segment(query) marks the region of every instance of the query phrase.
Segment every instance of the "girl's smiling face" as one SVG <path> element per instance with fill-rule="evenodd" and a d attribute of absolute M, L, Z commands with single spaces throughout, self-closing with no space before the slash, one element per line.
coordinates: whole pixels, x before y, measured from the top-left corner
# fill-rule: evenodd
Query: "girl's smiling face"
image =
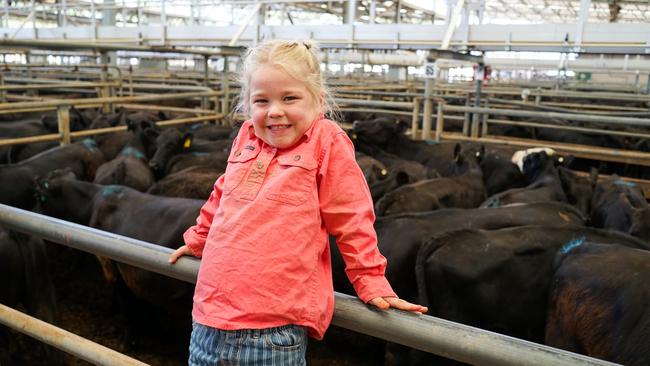
<path fill-rule="evenodd" d="M 249 82 L 250 89 L 249 106 L 256 136 L 260 138 L 268 144 L 277 148 L 287 148 L 293 146 L 311 126 L 321 111 L 321 100 L 316 101 L 308 90 L 305 84 L 294 78 L 281 69 L 272 65 L 263 64 L 252 73 Z"/>

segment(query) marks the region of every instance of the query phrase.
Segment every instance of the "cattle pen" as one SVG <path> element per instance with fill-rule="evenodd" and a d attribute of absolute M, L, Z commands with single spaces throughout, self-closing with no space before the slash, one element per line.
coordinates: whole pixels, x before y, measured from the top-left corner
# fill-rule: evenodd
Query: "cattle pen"
<path fill-rule="evenodd" d="M 338 326 L 466 363 L 480 365 L 559 365 L 600 365 L 604 366 L 617 364 L 572 353 L 424 315 L 420 316 L 394 310 L 386 311 L 372 310 L 353 297 L 336 292 L 336 306 L 333 324 Z M 177 265 L 172 266 L 166 261 L 171 251 L 157 245 L 90 228 L 0 204 L 0 225 L 80 250 L 103 256 L 192 283 L 196 281 L 199 260 L 182 258 Z M 29 335 L 97 365 L 138 365 L 142 363 L 88 341 L 70 335 L 66 332 L 0 305 L 0 323 Z"/>
<path fill-rule="evenodd" d="M 319 276 L 327 301 L 313 300 L 313 310 L 336 307 L 324 339 L 310 338 L 305 357 L 310 366 L 650 365 L 650 2 L 644 0 L 0 0 L 0 365 L 84 366 L 88 364 L 177 366 L 188 359 L 199 260 L 183 256 L 175 266 L 167 262 L 170 252 L 187 243 L 184 234 L 204 215 L 206 197 L 227 203 L 217 208 L 228 225 L 211 225 L 217 245 L 236 246 L 243 251 L 237 267 L 212 273 L 223 307 L 244 308 L 243 303 L 264 292 L 265 308 L 247 311 L 294 326 L 285 316 L 299 311 L 266 316 L 277 300 L 301 296 L 285 259 L 298 260 L 316 248 L 330 276 Z M 356 184 L 329 184 L 338 172 L 323 148 L 320 155 L 306 151 L 316 139 L 303 130 L 294 146 L 282 148 L 263 139 L 250 88 L 249 50 L 269 40 L 284 40 L 291 51 L 307 51 L 316 62 L 274 64 L 286 80 L 327 85 L 309 96 L 319 116 L 332 121 L 337 140 L 351 147 L 340 160 L 355 173 Z M 363 303 L 354 242 L 362 235 L 375 253 L 381 274 L 401 299 L 428 307 L 426 314 L 379 310 Z M 276 113 L 262 116 L 268 129 L 292 131 L 304 121 L 292 119 L 293 91 L 283 81 L 272 87 L 288 93 L 272 101 Z M 323 241 L 314 242 L 300 226 L 307 210 L 315 228 L 320 220 Z M 332 212 L 326 206 L 365 194 L 365 200 L 348 212 Z M 366 225 L 349 225 L 341 235 L 329 222 L 367 214 Z M 312 65 L 311 82 L 289 69 Z"/>

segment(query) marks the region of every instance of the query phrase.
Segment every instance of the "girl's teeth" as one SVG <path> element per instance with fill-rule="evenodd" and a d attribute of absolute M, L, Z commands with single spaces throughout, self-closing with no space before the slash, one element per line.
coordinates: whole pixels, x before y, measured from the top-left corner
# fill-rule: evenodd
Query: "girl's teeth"
<path fill-rule="evenodd" d="M 274 130 L 285 129 L 290 127 L 290 125 L 273 125 L 268 127 L 272 130 Z"/>

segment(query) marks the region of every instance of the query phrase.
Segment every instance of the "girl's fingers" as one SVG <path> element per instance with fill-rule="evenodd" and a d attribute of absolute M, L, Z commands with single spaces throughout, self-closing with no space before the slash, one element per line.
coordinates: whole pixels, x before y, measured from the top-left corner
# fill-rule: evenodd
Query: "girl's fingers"
<path fill-rule="evenodd" d="M 426 313 L 428 310 L 428 308 L 423 306 L 411 303 L 396 297 L 379 297 L 369 301 L 369 303 L 381 309 L 395 308 L 396 309 L 420 313 Z"/>
<path fill-rule="evenodd" d="M 369 301 L 370 304 L 375 306 L 381 309 L 387 309 L 391 306 L 390 305 L 384 298 L 378 297 Z"/>
<path fill-rule="evenodd" d="M 426 313 L 428 310 L 428 308 L 420 305 L 411 303 L 399 298 L 393 297 L 385 298 L 385 300 L 389 303 L 391 307 L 402 310 L 415 312 L 422 313 Z"/>
<path fill-rule="evenodd" d="M 168 262 L 172 264 L 174 264 L 178 259 L 180 257 L 185 254 L 185 252 L 186 246 L 181 246 L 181 247 L 177 249 L 171 254 L 169 259 Z"/>

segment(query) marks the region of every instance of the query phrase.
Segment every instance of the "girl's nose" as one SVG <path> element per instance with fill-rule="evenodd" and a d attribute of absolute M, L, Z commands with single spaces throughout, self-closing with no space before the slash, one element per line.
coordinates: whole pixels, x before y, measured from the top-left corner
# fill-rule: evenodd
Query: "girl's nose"
<path fill-rule="evenodd" d="M 276 103 L 272 103 L 269 108 L 269 113 L 268 111 L 269 117 L 274 118 L 280 117 L 284 115 L 283 109 Z"/>

